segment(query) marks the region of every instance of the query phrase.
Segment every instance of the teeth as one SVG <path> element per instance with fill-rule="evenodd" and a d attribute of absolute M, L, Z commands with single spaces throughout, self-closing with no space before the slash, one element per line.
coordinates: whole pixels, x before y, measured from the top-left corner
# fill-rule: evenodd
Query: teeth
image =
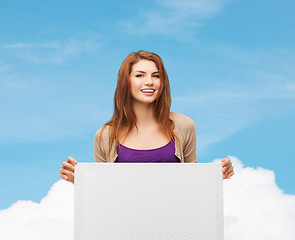
<path fill-rule="evenodd" d="M 153 90 L 142 90 L 142 92 L 147 93 L 153 93 L 155 91 Z"/>

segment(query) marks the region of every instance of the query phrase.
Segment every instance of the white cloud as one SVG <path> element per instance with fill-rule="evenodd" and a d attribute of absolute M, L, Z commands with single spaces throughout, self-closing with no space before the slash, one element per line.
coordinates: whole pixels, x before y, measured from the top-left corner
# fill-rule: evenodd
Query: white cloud
<path fill-rule="evenodd" d="M 49 48 L 56 49 L 60 48 L 60 44 L 56 41 L 52 41 L 54 42 L 40 43 L 21 43 L 6 45 L 1 46 L 1 48 L 8 49 L 22 49 L 42 48 Z"/>
<path fill-rule="evenodd" d="M 204 19 L 212 16 L 221 10 L 224 5 L 233 0 L 186 0 L 182 1 L 176 0 L 171 1 L 167 0 L 163 1 L 156 0 L 154 4 L 151 4 L 152 7 L 146 10 L 140 9 L 134 21 L 134 17 L 126 19 L 121 19 L 118 23 L 119 28 L 123 31 L 133 35 L 139 36 L 158 33 L 172 37 L 182 41 L 186 41 L 192 37 L 192 33 L 191 29 L 195 30 L 202 26 Z"/>
<path fill-rule="evenodd" d="M 201 16 L 214 14 L 215 13 L 219 11 L 223 6 L 225 4 L 231 1 L 227 0 L 181 0 L 183 1 L 177 0 L 165 0 L 163 1 L 158 1 L 159 4 L 165 7 L 169 8 L 173 10 L 182 11 L 186 13 L 187 14 L 196 14 Z"/>
<path fill-rule="evenodd" d="M 0 211 L 0 240 L 41 240 L 52 239 L 73 240 L 73 211 L 74 207 L 73 202 L 74 197 L 72 184 L 61 180 L 53 185 L 46 197 L 42 199 L 40 203 L 36 203 L 31 201 L 23 201 L 19 200 L 7 209 Z"/>
<path fill-rule="evenodd" d="M 80 54 L 85 53 L 90 53 L 95 51 L 102 45 L 94 38 L 89 38 L 83 39 L 70 39 L 66 41 L 62 41 L 58 40 L 49 42 L 37 43 L 20 43 L 5 45 L 0 46 L 1 50 L 6 52 L 9 55 L 15 58 L 24 60 L 31 63 L 39 64 L 58 63 L 62 63 L 67 60 Z"/>
<path fill-rule="evenodd" d="M 235 167 L 235 175 L 229 180 L 224 181 L 225 240 L 275 240 L 279 239 L 286 240 L 291 240 L 295 239 L 295 195 L 287 195 L 276 185 L 274 172 L 260 167 L 255 169 L 250 167 L 244 167 L 241 161 L 234 157 L 229 156 Z M 18 240 L 51 239 L 60 240 L 73 239 L 73 185 L 61 180 L 54 184 L 48 194 L 39 204 L 31 201 L 19 201 L 13 204 L 10 208 L 0 211 L 0 224 L 1 240 Z"/>
<path fill-rule="evenodd" d="M 295 195 L 287 195 L 276 185 L 274 172 L 260 167 L 255 169 L 248 167 L 244 167 L 241 161 L 234 157 L 229 156 L 235 167 L 235 175 L 228 181 L 224 181 L 225 219 L 225 239 L 228 240 L 277 240 L 277 239 L 288 240 L 295 239 Z"/>

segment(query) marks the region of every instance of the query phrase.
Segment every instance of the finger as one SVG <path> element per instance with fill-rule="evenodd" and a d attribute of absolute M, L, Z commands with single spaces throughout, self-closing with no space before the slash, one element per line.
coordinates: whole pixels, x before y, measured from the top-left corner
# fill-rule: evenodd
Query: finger
<path fill-rule="evenodd" d="M 75 168 L 73 165 L 67 162 L 63 162 L 62 164 L 62 168 L 69 170 L 74 172 Z"/>
<path fill-rule="evenodd" d="M 228 168 L 224 167 L 226 168 L 223 168 L 223 179 L 226 179 L 228 174 L 227 175 L 228 171 Z"/>
<path fill-rule="evenodd" d="M 65 175 L 69 178 L 70 177 L 74 177 L 74 173 L 65 169 L 61 168 L 63 169 L 60 169 L 60 173 Z"/>
<path fill-rule="evenodd" d="M 228 164 L 232 164 L 231 163 L 230 159 L 226 158 L 224 158 L 220 161 L 222 162 L 222 166 L 224 167 L 228 165 Z"/>
<path fill-rule="evenodd" d="M 229 169 L 234 166 L 230 165 L 232 164 L 230 164 L 226 165 L 226 166 L 222 168 L 222 172 L 224 173 Z"/>
<path fill-rule="evenodd" d="M 226 175 L 224 175 L 224 179 L 230 179 L 230 178 L 233 174 L 232 173 L 234 172 L 231 172 Z"/>
<path fill-rule="evenodd" d="M 232 171 L 233 171 L 233 166 L 232 166 L 228 168 L 225 172 L 226 176 L 227 175 Z"/>
<path fill-rule="evenodd" d="M 232 166 L 232 162 L 231 161 L 224 167 L 229 168 Z"/>
<path fill-rule="evenodd" d="M 229 179 L 234 175 L 234 171 L 230 172 L 228 175 L 228 179 Z"/>
<path fill-rule="evenodd" d="M 67 180 L 69 178 L 67 176 L 61 173 L 59 175 L 62 179 Z"/>
<path fill-rule="evenodd" d="M 225 171 L 231 167 L 232 167 L 232 163 L 231 160 L 228 164 L 223 167 L 223 168 Z"/>
<path fill-rule="evenodd" d="M 73 165 L 77 164 L 78 163 L 75 159 L 70 156 L 69 156 L 67 160 L 67 162 Z"/>

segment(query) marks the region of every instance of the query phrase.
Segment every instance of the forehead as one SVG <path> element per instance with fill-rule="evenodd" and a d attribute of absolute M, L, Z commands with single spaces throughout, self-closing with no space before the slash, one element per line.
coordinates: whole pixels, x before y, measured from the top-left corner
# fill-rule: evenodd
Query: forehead
<path fill-rule="evenodd" d="M 133 65 L 132 68 L 132 72 L 138 71 L 151 72 L 155 72 L 159 70 L 157 68 L 155 62 L 148 60 L 140 60 L 140 61 Z"/>

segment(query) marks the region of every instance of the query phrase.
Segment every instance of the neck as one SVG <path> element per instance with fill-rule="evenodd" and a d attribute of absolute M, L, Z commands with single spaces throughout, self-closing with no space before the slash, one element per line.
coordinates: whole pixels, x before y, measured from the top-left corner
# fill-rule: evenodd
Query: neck
<path fill-rule="evenodd" d="M 136 124 L 137 124 L 138 127 L 145 126 L 157 123 L 157 122 L 154 116 L 154 104 L 144 104 L 137 102 L 133 102 L 133 110 L 136 116 L 137 120 Z"/>

